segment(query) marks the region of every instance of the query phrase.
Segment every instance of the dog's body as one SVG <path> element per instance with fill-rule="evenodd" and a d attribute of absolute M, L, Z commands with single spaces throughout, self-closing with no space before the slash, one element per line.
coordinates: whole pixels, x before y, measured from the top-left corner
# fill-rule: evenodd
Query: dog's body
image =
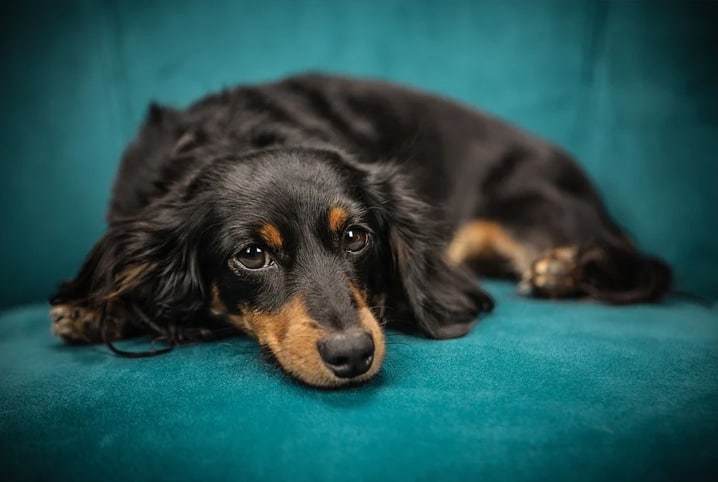
<path fill-rule="evenodd" d="M 670 271 L 664 263 L 641 255 L 609 217 L 585 175 L 564 152 L 489 116 L 441 98 L 385 83 L 309 74 L 270 84 L 238 88 L 208 97 L 181 112 L 153 105 L 138 140 L 126 151 L 114 188 L 107 233 L 94 248 L 76 279 L 63 285 L 52 301 L 55 332 L 70 342 L 112 341 L 139 330 L 153 332 L 175 340 L 193 337 L 220 319 L 258 338 L 288 372 L 311 385 L 332 386 L 364 380 L 378 372 L 384 352 L 383 336 L 378 320 L 385 319 L 410 325 L 437 339 L 464 335 L 480 314 L 494 305 L 468 274 L 469 261 L 476 271 L 520 278 L 523 291 L 549 297 L 586 296 L 607 302 L 622 303 L 656 300 L 670 288 Z"/>

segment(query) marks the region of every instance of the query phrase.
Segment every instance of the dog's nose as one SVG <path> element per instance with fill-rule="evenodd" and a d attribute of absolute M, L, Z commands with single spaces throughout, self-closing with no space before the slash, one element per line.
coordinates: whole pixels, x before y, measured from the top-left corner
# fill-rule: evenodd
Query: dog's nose
<path fill-rule="evenodd" d="M 324 362 L 338 378 L 352 378 L 367 372 L 372 363 L 374 354 L 374 344 L 371 335 L 362 331 L 349 331 L 331 335 L 318 342 L 318 350 Z"/>

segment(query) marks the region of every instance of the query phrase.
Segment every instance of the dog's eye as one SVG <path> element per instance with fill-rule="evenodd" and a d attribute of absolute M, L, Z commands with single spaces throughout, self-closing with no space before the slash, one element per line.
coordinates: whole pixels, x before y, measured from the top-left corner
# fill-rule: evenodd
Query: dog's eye
<path fill-rule="evenodd" d="M 369 236 L 368 231 L 356 226 L 350 226 L 344 233 L 342 241 L 342 249 L 348 252 L 356 253 L 362 250 L 367 245 Z"/>
<path fill-rule="evenodd" d="M 236 255 L 234 259 L 245 268 L 252 270 L 260 269 L 270 265 L 272 260 L 268 252 L 256 245 L 252 245 L 245 248 Z"/>

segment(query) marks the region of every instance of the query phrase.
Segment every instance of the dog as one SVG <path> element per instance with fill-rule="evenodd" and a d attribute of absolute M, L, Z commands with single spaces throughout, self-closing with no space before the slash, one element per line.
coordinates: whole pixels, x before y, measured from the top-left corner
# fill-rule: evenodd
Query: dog
<path fill-rule="evenodd" d="M 617 304 L 658 301 L 671 287 L 671 272 L 665 261 L 642 254 L 611 217 L 585 174 L 566 152 L 487 114 L 445 98 L 385 82 L 306 73 L 266 84 L 242 86 L 211 95 L 181 111 L 151 103 L 137 139 L 125 152 L 114 184 L 106 234 L 95 244 L 75 278 L 62 284 L 50 301 L 53 332 L 70 344 L 105 342 L 118 353 L 112 342 L 142 333 L 155 335 L 172 345 L 239 330 L 255 338 L 290 376 L 317 387 L 338 387 L 366 381 L 379 372 L 385 353 L 385 324 L 440 340 L 464 336 L 495 304 L 476 282 L 476 274 L 515 278 L 522 294 L 552 298 L 582 297 Z"/>

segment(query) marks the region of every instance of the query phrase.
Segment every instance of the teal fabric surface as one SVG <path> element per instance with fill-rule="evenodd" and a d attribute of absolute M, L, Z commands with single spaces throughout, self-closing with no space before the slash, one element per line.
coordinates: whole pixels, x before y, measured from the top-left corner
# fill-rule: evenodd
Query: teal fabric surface
<path fill-rule="evenodd" d="M 617 309 L 585 303 L 557 303 L 518 299 L 509 285 L 492 283 L 488 289 L 499 298 L 499 309 L 464 339 L 438 342 L 390 333 L 386 363 L 379 377 L 364 387 L 340 391 L 324 391 L 302 387 L 265 362 L 252 341 L 241 339 L 186 347 L 159 358 L 136 360 L 117 358 L 102 347 L 66 348 L 49 334 L 44 305 L 6 311 L 0 319 L 0 370 L 4 379 L 0 391 L 0 468 L 14 480 L 293 480 L 298 481 L 443 480 L 715 480 L 718 469 L 718 312 L 672 298 L 662 305 Z"/>
<path fill-rule="evenodd" d="M 561 0 L 328 1 L 260 0 L 165 1 L 155 0 L 0 1 L 0 54 L 4 66 L 0 81 L 0 163 L 0 264 L 5 275 L 0 297 L 0 307 L 45 298 L 59 280 L 72 276 L 94 241 L 100 236 L 112 179 L 123 147 L 132 139 L 151 99 L 180 106 L 222 86 L 276 78 L 287 73 L 315 69 L 390 79 L 448 95 L 491 111 L 562 145 L 578 156 L 597 184 L 615 216 L 647 250 L 665 256 L 676 268 L 679 288 L 708 296 L 718 296 L 718 225 L 716 221 L 718 157 L 718 2 Z"/>
<path fill-rule="evenodd" d="M 718 28 L 718 2 L 562 0 L 324 1 L 37 0 L 0 2 L 0 309 L 0 480 L 639 480 L 718 480 L 718 311 L 675 296 L 660 305 L 613 308 L 587 303 L 552 303 L 517 298 L 508 284 L 490 283 L 499 309 L 464 339 L 437 342 L 390 333 L 385 369 L 373 383 L 351 390 L 332 392 L 303 388 L 263 361 L 254 342 L 244 339 L 187 347 L 155 359 L 131 360 L 114 357 L 104 347 L 66 348 L 50 335 L 44 300 L 59 280 L 72 276 L 102 230 L 111 183 L 122 149 L 133 137 L 150 100 L 182 106 L 208 92 L 238 83 L 267 80 L 310 69 L 385 78 L 447 95 L 495 113 L 575 153 L 604 195 L 611 211 L 646 250 L 663 256 L 676 268 L 677 288 L 715 299 L 718 294 L 718 188 Z"/>

